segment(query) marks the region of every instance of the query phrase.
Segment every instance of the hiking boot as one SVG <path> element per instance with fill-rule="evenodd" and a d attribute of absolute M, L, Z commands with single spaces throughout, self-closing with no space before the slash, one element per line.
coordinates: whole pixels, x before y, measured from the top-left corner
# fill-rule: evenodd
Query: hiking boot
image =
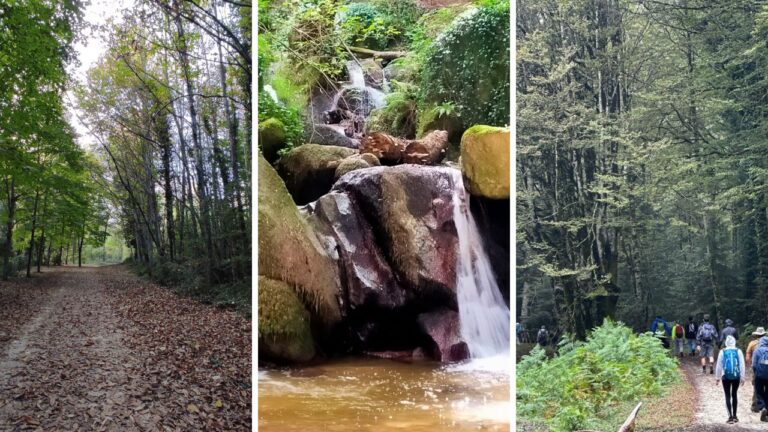
<path fill-rule="evenodd" d="M 765 422 L 768 421 L 768 410 L 764 409 L 761 411 L 761 415 L 760 418 L 761 422 Z"/>
<path fill-rule="evenodd" d="M 731 416 L 730 416 L 727 421 L 727 422 L 725 423 L 730 424 L 734 423 L 733 417 Z"/>
<path fill-rule="evenodd" d="M 705 375 L 706 373 L 706 366 L 702 366 L 702 371 Z"/>
<path fill-rule="evenodd" d="M 714 370 L 713 366 L 710 366 L 710 374 L 714 374 Z"/>
<path fill-rule="evenodd" d="M 738 417 L 734 415 L 733 418 L 733 423 L 738 423 L 739 421 Z"/>

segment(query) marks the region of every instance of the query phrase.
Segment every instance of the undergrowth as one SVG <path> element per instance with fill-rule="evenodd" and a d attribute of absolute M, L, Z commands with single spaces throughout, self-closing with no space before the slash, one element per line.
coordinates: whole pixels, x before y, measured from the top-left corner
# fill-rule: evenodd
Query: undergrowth
<path fill-rule="evenodd" d="M 680 377 L 676 360 L 670 356 L 660 342 L 649 334 L 634 335 L 631 329 L 622 324 L 606 320 L 603 325 L 595 329 L 584 343 L 565 338 L 559 345 L 559 354 L 552 358 L 547 358 L 544 351 L 538 347 L 522 359 L 517 368 L 517 414 L 520 418 L 535 421 L 542 421 L 553 430 L 564 431 L 595 428 L 607 419 L 628 413 L 617 413 L 615 409 L 630 401 L 637 401 L 646 396 L 659 395 L 666 386 L 678 382 Z"/>

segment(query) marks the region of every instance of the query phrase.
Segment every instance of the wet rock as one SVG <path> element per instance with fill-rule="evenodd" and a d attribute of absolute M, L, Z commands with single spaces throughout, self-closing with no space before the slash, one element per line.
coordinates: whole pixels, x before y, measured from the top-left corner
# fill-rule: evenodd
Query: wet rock
<path fill-rule="evenodd" d="M 261 276 L 258 281 L 259 294 L 258 299 L 259 314 L 258 319 L 258 346 L 261 359 L 281 363 L 299 363 L 311 360 L 315 355 L 314 344 L 310 327 L 310 315 L 294 291 L 286 283 Z"/>
<path fill-rule="evenodd" d="M 467 359 L 470 355 L 468 345 L 461 338 L 458 312 L 452 310 L 443 309 L 435 311 L 421 314 L 418 318 L 419 324 L 425 333 L 431 338 L 433 345 L 427 349 L 431 357 L 439 361 L 448 362 L 459 361 Z"/>
<path fill-rule="evenodd" d="M 359 61 L 362 68 L 366 85 L 383 91 L 384 77 L 384 73 L 382 68 L 378 62 L 373 59 L 370 58 Z"/>
<path fill-rule="evenodd" d="M 307 142 L 319 145 L 342 147 L 353 149 L 358 149 L 359 143 L 347 136 L 344 127 L 336 125 L 322 124 L 315 124 L 305 129 L 305 138 Z"/>
<path fill-rule="evenodd" d="M 349 172 L 338 180 L 334 186 L 333 191 L 347 194 L 367 217 L 376 237 L 376 244 L 380 246 L 387 261 L 402 282 L 417 298 L 456 309 L 456 268 L 457 234 L 453 220 L 451 168 L 410 165 L 401 165 L 392 167 L 377 167 Z"/>
<path fill-rule="evenodd" d="M 265 158 L 268 162 L 273 163 L 278 159 L 278 152 L 284 148 L 287 144 L 284 125 L 279 119 L 271 118 L 259 123 L 258 140 L 259 146 Z"/>
<path fill-rule="evenodd" d="M 484 248 L 490 261 L 498 287 L 505 301 L 509 306 L 510 298 L 510 231 L 511 203 L 509 199 L 496 200 L 477 196 L 470 196 L 470 209 L 477 224 L 483 243 Z"/>
<path fill-rule="evenodd" d="M 327 330 L 341 320 L 341 313 L 338 302 L 338 297 L 341 290 L 339 270 L 332 256 L 328 254 L 315 233 L 302 218 L 284 183 L 272 167 L 263 157 L 258 156 L 258 218 L 259 274 L 275 280 L 286 282 L 298 292 L 313 317 L 313 321 Z"/>
<path fill-rule="evenodd" d="M 464 132 L 461 142 L 461 164 L 467 190 L 470 194 L 493 199 L 508 199 L 510 195 L 510 132 L 508 128 L 500 128 L 488 126 L 476 125 Z"/>
<path fill-rule="evenodd" d="M 333 236 L 338 244 L 339 264 L 343 270 L 345 291 L 344 303 L 348 309 L 353 310 L 365 306 L 386 309 L 391 309 L 402 306 L 405 301 L 405 292 L 398 282 L 377 243 L 372 226 L 354 200 L 347 193 L 331 192 L 317 200 L 313 207 L 314 224 L 323 226 L 325 232 Z"/>
<path fill-rule="evenodd" d="M 340 162 L 347 157 L 356 154 L 355 150 L 343 147 L 313 144 L 305 144 L 289 151 L 281 158 L 278 167 L 278 171 L 285 182 L 287 188 L 297 205 L 303 205 L 315 200 L 329 191 L 334 183 L 336 170 Z"/>
<path fill-rule="evenodd" d="M 341 94 L 337 103 L 338 108 L 351 111 L 358 115 L 365 117 L 369 116 L 370 112 L 384 101 L 378 100 L 384 97 L 383 96 L 368 88 L 365 89 L 352 87 L 342 90 Z"/>

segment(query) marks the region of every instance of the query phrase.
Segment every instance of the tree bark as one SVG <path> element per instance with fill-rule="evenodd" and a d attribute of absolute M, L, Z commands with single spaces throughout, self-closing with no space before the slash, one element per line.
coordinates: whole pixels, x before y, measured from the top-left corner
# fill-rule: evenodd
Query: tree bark
<path fill-rule="evenodd" d="M 378 51 L 360 47 L 349 47 L 349 50 L 358 55 L 365 57 L 369 57 L 380 58 L 386 60 L 393 60 L 408 55 L 408 51 Z"/>

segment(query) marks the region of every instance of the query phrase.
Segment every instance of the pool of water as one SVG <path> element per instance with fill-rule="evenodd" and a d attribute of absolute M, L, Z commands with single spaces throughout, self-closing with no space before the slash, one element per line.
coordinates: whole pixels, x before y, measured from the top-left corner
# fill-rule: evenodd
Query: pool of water
<path fill-rule="evenodd" d="M 406 430 L 411 432 L 460 431 L 509 431 L 511 409 L 509 382 L 510 359 L 505 356 L 446 366 L 432 362 L 408 363 L 377 359 L 347 359 L 310 367 L 291 369 L 259 369 L 258 392 L 258 424 L 260 432 L 367 431 L 393 431 Z"/>

